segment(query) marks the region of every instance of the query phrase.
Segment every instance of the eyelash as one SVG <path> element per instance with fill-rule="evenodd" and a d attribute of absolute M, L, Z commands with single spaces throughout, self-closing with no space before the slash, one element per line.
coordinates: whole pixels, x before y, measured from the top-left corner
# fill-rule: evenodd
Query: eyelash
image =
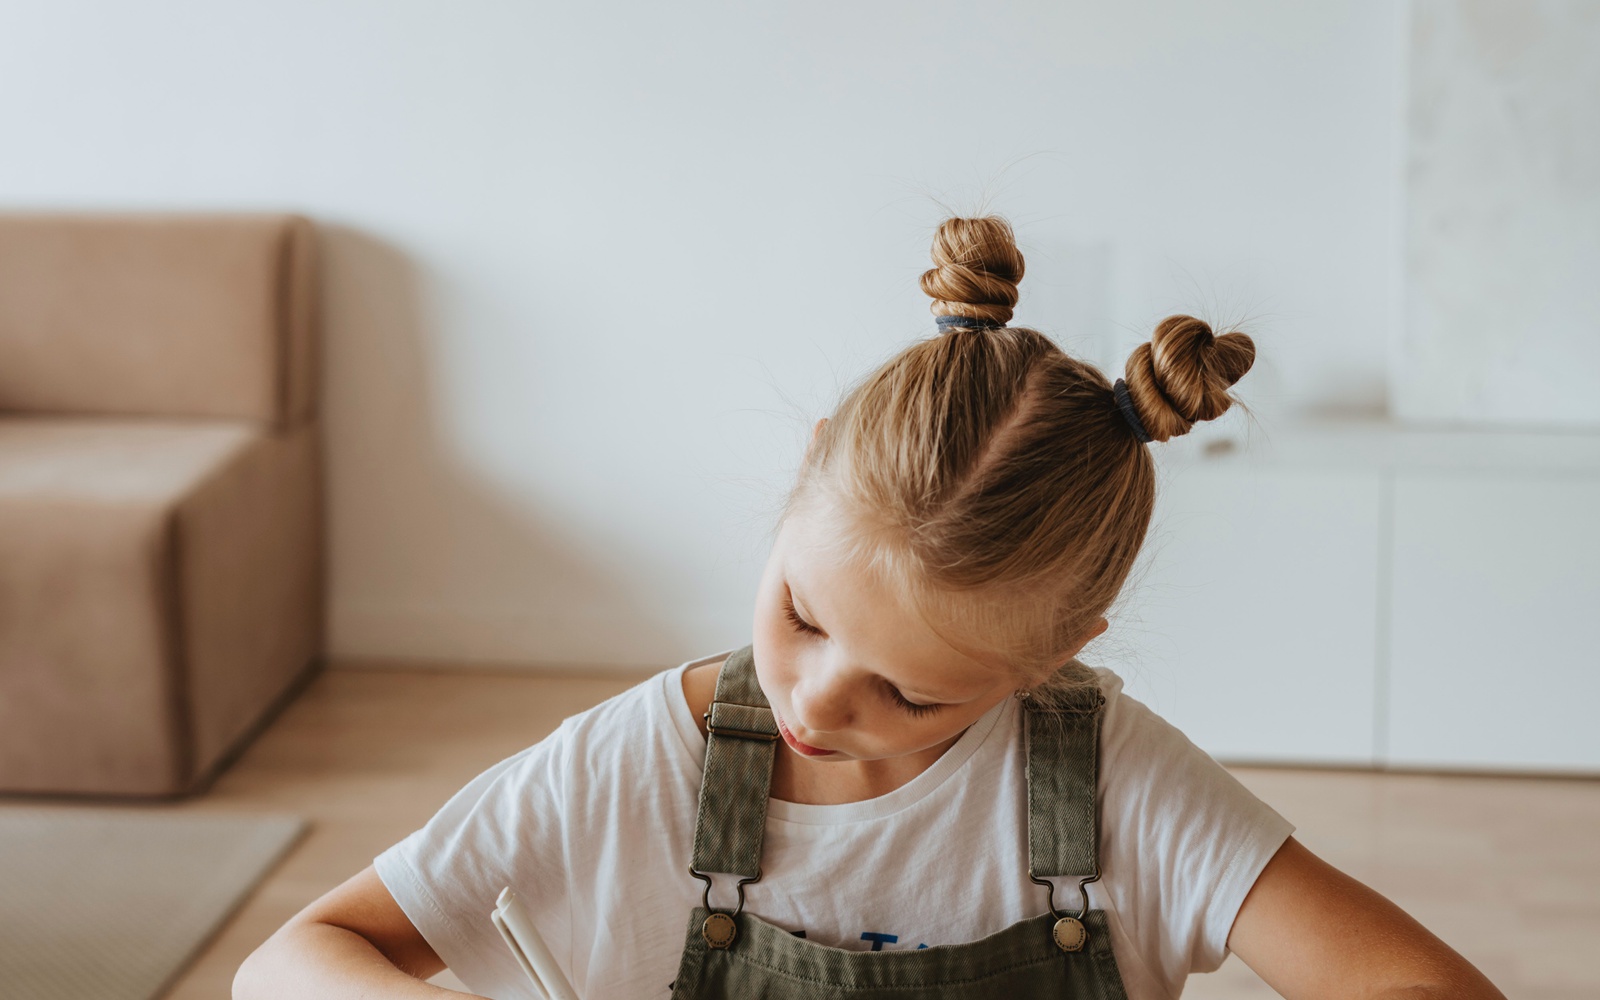
<path fill-rule="evenodd" d="M 822 635 L 821 631 L 803 620 L 798 614 L 792 600 L 786 599 L 784 603 L 784 609 L 786 616 L 797 631 L 804 634 L 815 635 Z"/>
<path fill-rule="evenodd" d="M 886 683 L 884 688 L 890 701 L 910 715 L 919 717 L 931 714 L 939 710 L 942 706 L 938 704 L 919 704 L 911 702 L 896 688 Z M 786 599 L 783 606 L 785 614 L 795 631 L 803 634 L 816 636 L 822 634 L 821 630 L 811 625 L 799 616 L 792 600 Z"/>
<path fill-rule="evenodd" d="M 910 715 L 919 717 L 931 714 L 939 710 L 942 706 L 938 704 L 918 704 L 910 702 L 895 688 L 891 685 L 885 685 L 891 701 Z"/>

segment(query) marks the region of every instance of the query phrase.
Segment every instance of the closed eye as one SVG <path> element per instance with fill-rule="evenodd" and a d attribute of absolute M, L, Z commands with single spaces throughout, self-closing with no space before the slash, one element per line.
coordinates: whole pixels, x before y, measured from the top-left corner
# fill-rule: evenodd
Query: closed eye
<path fill-rule="evenodd" d="M 784 610 L 786 616 L 796 631 L 805 634 L 818 636 L 823 635 L 822 631 L 800 617 L 793 603 L 792 599 L 786 598 L 784 602 Z"/>
<path fill-rule="evenodd" d="M 943 704 L 920 704 L 911 702 L 896 688 L 886 682 L 885 688 L 889 695 L 891 701 L 903 710 L 914 716 L 924 716 L 935 712 L 942 708 Z"/>
<path fill-rule="evenodd" d="M 897 707 L 908 714 L 919 717 L 931 714 L 945 706 L 941 704 L 920 704 L 909 701 L 896 687 L 886 681 L 883 686 L 887 698 Z M 825 632 L 801 618 L 791 598 L 785 598 L 783 605 L 784 614 L 796 632 L 811 636 L 824 636 Z"/>

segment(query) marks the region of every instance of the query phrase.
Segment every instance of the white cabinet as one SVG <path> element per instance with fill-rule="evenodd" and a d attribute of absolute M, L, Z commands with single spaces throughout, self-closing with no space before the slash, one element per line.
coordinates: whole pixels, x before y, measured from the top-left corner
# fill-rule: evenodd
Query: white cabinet
<path fill-rule="evenodd" d="M 1232 761 L 1373 764 L 1376 625 L 1379 595 L 1380 473 L 1373 469 L 1312 469 L 1202 460 L 1168 467 L 1158 493 L 1158 510 L 1144 554 L 1105 639 L 1084 658 L 1104 662 L 1124 677 L 1129 693 L 1151 706 L 1212 755 Z"/>
<path fill-rule="evenodd" d="M 1131 694 L 1150 705 L 1210 753 L 1229 762 L 1365 765 L 1426 769 L 1600 773 L 1600 435 L 1405 430 L 1378 423 L 1277 428 L 1270 438 L 1244 447 L 1220 434 L 1198 433 L 1164 448 L 1157 514 L 1144 555 L 1107 635 L 1083 654 L 1121 673 Z"/>
<path fill-rule="evenodd" d="M 1395 479 L 1387 737 L 1389 763 L 1405 767 L 1600 771 L 1600 650 L 1595 633 L 1600 624 L 1600 478 L 1554 475 L 1398 471 Z"/>

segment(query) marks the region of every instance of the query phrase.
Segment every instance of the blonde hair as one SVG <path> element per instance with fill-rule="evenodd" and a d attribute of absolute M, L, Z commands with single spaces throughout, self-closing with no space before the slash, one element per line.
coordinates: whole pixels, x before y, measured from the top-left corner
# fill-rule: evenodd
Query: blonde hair
<path fill-rule="evenodd" d="M 1116 405 L 1112 384 L 1094 366 L 1069 356 L 1047 337 L 1030 328 L 1003 326 L 1012 316 L 1025 265 L 1008 222 L 992 217 L 947 219 L 937 228 L 932 253 L 935 265 L 920 278 L 934 314 L 975 320 L 907 347 L 852 388 L 815 438 L 784 506 L 783 518 L 801 510 L 825 517 L 847 559 L 887 575 L 932 628 L 954 645 L 1003 660 L 1038 692 L 1062 691 L 1083 681 L 1062 653 L 1075 649 L 1120 592 L 1144 539 L 1154 504 L 1154 461 Z M 1206 322 L 1182 315 L 1167 317 L 1127 361 L 1125 380 L 1137 415 L 1151 439 L 1162 442 L 1226 411 L 1233 401 L 1227 390 L 1251 367 L 1254 342 L 1238 331 L 1215 336 Z"/>

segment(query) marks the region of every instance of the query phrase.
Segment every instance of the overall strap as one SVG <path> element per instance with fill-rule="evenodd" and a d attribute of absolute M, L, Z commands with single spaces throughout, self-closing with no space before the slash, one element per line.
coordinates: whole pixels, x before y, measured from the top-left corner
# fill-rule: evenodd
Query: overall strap
<path fill-rule="evenodd" d="M 759 877 L 765 823 L 778 731 L 775 719 L 755 675 L 752 646 L 731 653 L 720 669 L 713 703 L 706 715 L 708 736 L 690 868 L 694 871 L 734 874 L 752 880 Z"/>
<path fill-rule="evenodd" d="M 1093 683 L 1093 674 L 1085 669 L 1087 685 L 1083 689 L 1053 699 L 1053 704 L 1035 704 L 1036 699 L 1025 699 L 1026 766 L 1029 819 L 1029 871 L 1034 878 L 1069 877 L 1085 882 L 1099 878 L 1097 797 L 1099 732 L 1104 697 Z"/>

